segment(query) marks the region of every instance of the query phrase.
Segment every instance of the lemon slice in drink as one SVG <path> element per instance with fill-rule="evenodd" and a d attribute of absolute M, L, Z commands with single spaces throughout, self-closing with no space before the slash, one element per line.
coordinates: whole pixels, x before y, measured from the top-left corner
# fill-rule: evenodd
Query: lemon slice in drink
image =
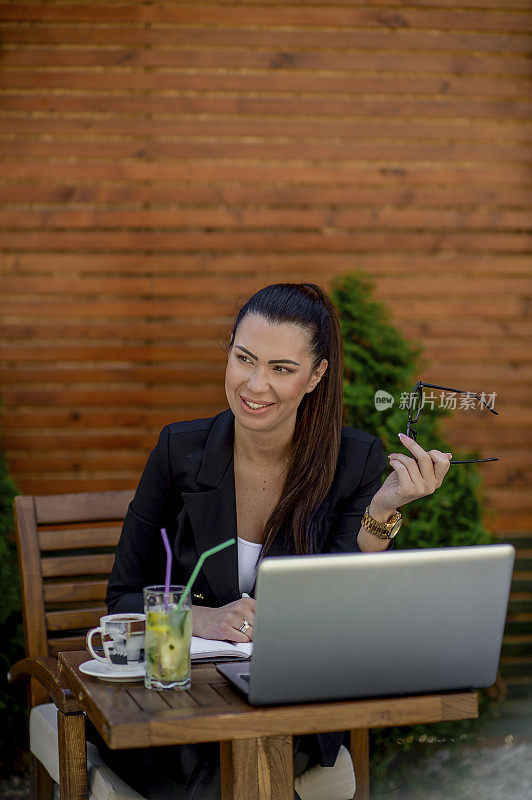
<path fill-rule="evenodd" d="M 152 632 L 158 634 L 167 634 L 170 630 L 168 616 L 167 612 L 160 612 L 152 611 L 148 613 L 147 620 L 147 625 Z"/>

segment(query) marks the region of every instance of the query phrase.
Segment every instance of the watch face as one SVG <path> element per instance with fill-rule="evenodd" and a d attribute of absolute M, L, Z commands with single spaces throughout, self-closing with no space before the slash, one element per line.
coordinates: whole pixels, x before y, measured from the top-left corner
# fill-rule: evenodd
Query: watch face
<path fill-rule="evenodd" d="M 389 538 L 393 538 L 396 536 L 400 529 L 402 524 L 402 519 L 400 519 L 396 521 L 396 522 L 389 533 Z"/>

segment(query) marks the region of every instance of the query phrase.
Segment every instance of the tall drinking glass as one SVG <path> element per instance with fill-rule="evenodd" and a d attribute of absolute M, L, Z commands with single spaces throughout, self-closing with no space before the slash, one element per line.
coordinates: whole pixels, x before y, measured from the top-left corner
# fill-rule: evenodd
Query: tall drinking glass
<path fill-rule="evenodd" d="M 145 687 L 157 690 L 181 690 L 190 688 L 190 673 L 191 669 L 190 652 L 190 644 L 192 633 L 192 614 L 190 606 L 190 596 L 185 597 L 178 611 L 177 606 L 182 597 L 185 586 L 171 585 L 165 603 L 165 585 L 146 586 L 143 590 L 146 620 L 145 641 L 145 660 L 146 664 Z"/>

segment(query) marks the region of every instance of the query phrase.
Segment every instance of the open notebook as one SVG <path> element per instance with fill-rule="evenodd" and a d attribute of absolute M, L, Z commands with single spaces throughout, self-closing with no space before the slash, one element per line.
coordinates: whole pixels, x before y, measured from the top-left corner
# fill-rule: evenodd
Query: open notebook
<path fill-rule="evenodd" d="M 193 663 L 247 660 L 251 657 L 253 646 L 253 642 L 243 643 L 232 643 L 227 641 L 206 639 L 192 635 L 191 644 L 191 659 Z"/>

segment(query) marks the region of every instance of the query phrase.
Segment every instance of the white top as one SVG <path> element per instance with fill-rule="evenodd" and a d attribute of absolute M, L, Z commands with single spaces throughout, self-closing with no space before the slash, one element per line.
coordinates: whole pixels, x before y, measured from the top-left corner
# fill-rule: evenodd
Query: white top
<path fill-rule="evenodd" d="M 237 536 L 238 546 L 238 567 L 239 589 L 241 593 L 249 593 L 255 583 L 257 562 L 262 545 L 259 543 L 250 542 Z"/>

